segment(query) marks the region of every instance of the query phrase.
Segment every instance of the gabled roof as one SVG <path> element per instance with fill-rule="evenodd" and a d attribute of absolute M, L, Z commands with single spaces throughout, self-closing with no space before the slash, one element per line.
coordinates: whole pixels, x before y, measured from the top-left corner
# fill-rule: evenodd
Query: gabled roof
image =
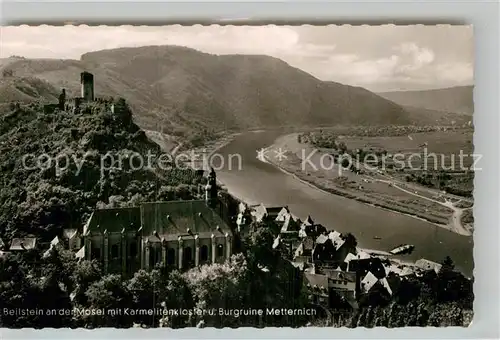
<path fill-rule="evenodd" d="M 248 210 L 248 206 L 242 202 L 241 201 L 238 205 L 238 212 L 240 213 L 244 213 Z"/>
<path fill-rule="evenodd" d="M 339 238 L 340 238 L 341 235 L 342 234 L 336 231 L 331 231 L 328 235 L 329 238 L 333 241 L 334 241 Z"/>
<path fill-rule="evenodd" d="M 437 273 L 439 272 L 442 266 L 441 264 L 422 258 L 415 262 L 415 265 L 420 268 L 426 270 L 433 270 Z"/>
<path fill-rule="evenodd" d="M 126 207 L 124 208 L 115 208 L 97 209 L 92 214 L 84 228 L 84 234 L 90 232 L 103 233 L 106 229 L 108 233 L 115 233 L 123 231 L 138 231 L 141 225 L 140 207 Z"/>
<path fill-rule="evenodd" d="M 328 276 L 320 274 L 304 273 L 305 278 L 307 282 L 308 287 L 312 289 L 313 288 L 319 288 L 328 289 Z"/>
<path fill-rule="evenodd" d="M 378 279 L 375 275 L 370 272 L 368 272 L 361 282 L 361 289 L 365 292 L 369 292 L 373 286 L 377 283 Z"/>
<path fill-rule="evenodd" d="M 51 247 L 59 244 L 60 243 L 60 239 L 56 236 L 50 243 L 50 245 Z"/>
<path fill-rule="evenodd" d="M 368 259 L 372 257 L 367 253 L 361 250 L 359 251 L 358 251 L 357 255 L 357 259 Z"/>
<path fill-rule="evenodd" d="M 329 238 L 325 235 L 322 234 L 320 235 L 316 238 L 316 244 L 324 244 L 325 242 L 329 240 Z"/>
<path fill-rule="evenodd" d="M 387 291 L 391 296 L 393 294 L 392 289 L 391 289 L 389 284 L 386 278 L 381 278 L 383 279 L 379 279 L 379 281 L 383 287 L 384 287 Z"/>
<path fill-rule="evenodd" d="M 352 260 L 358 259 L 357 258 L 357 256 L 351 253 L 348 253 L 344 260 L 344 262 L 348 263 L 349 262 Z"/>
<path fill-rule="evenodd" d="M 12 239 L 11 245 L 9 249 L 10 250 L 26 250 L 33 249 L 36 247 L 36 243 L 37 239 L 33 237 L 28 237 L 24 238 L 16 238 Z"/>
<path fill-rule="evenodd" d="M 288 207 L 283 207 L 279 212 L 275 220 L 277 222 L 285 222 L 285 218 L 290 215 L 290 209 L 289 211 Z"/>
<path fill-rule="evenodd" d="M 341 280 L 351 282 L 356 282 L 356 273 L 354 272 L 349 272 L 338 270 L 329 270 L 327 274 L 330 279 L 337 280 Z"/>
<path fill-rule="evenodd" d="M 261 222 L 267 215 L 267 211 L 266 207 L 262 204 L 261 204 L 254 208 L 252 214 L 257 222 Z"/>
<path fill-rule="evenodd" d="M 78 230 L 76 229 L 64 229 L 63 232 L 63 238 L 68 240 L 72 238 L 78 234 Z"/>
<path fill-rule="evenodd" d="M 142 204 L 140 210 L 141 214 L 142 228 L 141 232 L 143 237 L 152 237 L 156 234 L 161 238 L 168 240 L 172 240 L 176 239 L 180 236 L 190 236 L 199 235 L 199 237 L 208 237 L 228 234 L 232 234 L 231 230 L 228 226 L 217 213 L 207 206 L 204 200 L 191 200 L 189 201 L 175 201 L 148 203 Z"/>
<path fill-rule="evenodd" d="M 85 256 L 85 246 L 83 246 L 75 255 L 75 257 L 79 259 L 83 259 Z"/>
<path fill-rule="evenodd" d="M 284 222 L 282 228 L 281 227 L 281 232 L 287 232 L 291 231 L 298 232 L 300 228 L 300 227 L 296 220 L 292 214 L 286 214 L 284 218 Z"/>
<path fill-rule="evenodd" d="M 273 243 L 272 248 L 275 249 L 280 245 L 280 236 L 278 235 L 275 239 Z"/>

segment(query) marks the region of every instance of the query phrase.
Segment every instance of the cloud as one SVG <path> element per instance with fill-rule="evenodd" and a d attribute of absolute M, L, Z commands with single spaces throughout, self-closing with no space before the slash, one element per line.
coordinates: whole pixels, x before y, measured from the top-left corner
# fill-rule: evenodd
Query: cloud
<path fill-rule="evenodd" d="M 472 83 L 473 77 L 472 54 L 472 30 L 465 26 L 451 27 L 441 26 L 380 26 L 376 27 L 364 26 L 278 26 L 274 25 L 260 26 L 187 26 L 175 25 L 159 27 L 147 26 L 69 26 L 57 27 L 44 25 L 35 27 L 23 25 L 16 27 L 1 27 L 0 38 L 0 56 L 20 55 L 35 58 L 65 58 L 78 59 L 86 52 L 104 49 L 150 45 L 177 45 L 191 47 L 207 53 L 220 54 L 262 54 L 276 57 L 321 79 L 362 86 L 375 90 L 389 87 L 393 84 L 403 84 L 407 87 L 435 87 Z"/>

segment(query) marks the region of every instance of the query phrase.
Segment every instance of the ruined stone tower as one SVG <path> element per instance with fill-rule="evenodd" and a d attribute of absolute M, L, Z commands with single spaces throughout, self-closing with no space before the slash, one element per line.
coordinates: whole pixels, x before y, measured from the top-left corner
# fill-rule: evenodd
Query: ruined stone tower
<path fill-rule="evenodd" d="M 88 72 L 82 72 L 81 75 L 81 96 L 83 99 L 83 101 L 93 101 L 94 99 L 94 79 L 93 74 L 92 74 Z"/>

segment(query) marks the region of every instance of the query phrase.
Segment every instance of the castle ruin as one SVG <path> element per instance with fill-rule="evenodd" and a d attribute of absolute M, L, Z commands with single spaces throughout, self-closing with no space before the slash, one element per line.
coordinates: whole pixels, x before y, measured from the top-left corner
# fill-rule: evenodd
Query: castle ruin
<path fill-rule="evenodd" d="M 83 72 L 80 74 L 81 92 L 81 97 L 84 102 L 90 102 L 94 101 L 94 75 L 88 72 Z"/>
<path fill-rule="evenodd" d="M 94 91 L 94 76 L 92 73 L 84 71 L 85 72 L 80 73 L 80 77 L 81 93 L 80 97 L 76 97 L 68 99 L 66 99 L 66 90 L 63 88 L 61 93 L 58 98 L 58 104 L 52 104 L 44 105 L 44 109 L 45 113 L 52 113 L 56 108 L 60 110 L 69 112 L 76 113 L 80 112 L 82 105 L 96 103 L 104 103 L 107 109 L 109 109 L 114 113 L 114 105 L 111 100 L 107 100 L 103 98 L 96 98 Z"/>

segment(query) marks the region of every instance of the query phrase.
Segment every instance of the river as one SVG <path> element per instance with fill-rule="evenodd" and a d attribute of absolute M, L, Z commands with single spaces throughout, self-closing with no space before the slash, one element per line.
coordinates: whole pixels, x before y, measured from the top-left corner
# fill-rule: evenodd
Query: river
<path fill-rule="evenodd" d="M 244 132 L 216 153 L 223 155 L 226 164 L 217 172 L 218 178 L 232 194 L 250 204 L 262 203 L 268 206 L 283 206 L 288 205 L 292 212 L 303 220 L 310 214 L 314 221 L 334 230 L 353 233 L 362 248 L 389 250 L 401 244 L 415 244 L 415 251 L 410 255 L 406 255 L 402 258 L 413 261 L 423 258 L 438 262 L 448 255 L 452 258 L 457 268 L 471 278 L 473 269 L 473 246 L 472 237 L 459 235 L 421 220 L 384 210 L 318 190 L 284 173 L 272 165 L 256 159 L 257 150 L 271 145 L 284 131 Z M 241 169 L 235 156 L 229 163 L 230 155 L 241 155 Z M 219 164 L 215 159 L 213 163 L 216 168 Z"/>

